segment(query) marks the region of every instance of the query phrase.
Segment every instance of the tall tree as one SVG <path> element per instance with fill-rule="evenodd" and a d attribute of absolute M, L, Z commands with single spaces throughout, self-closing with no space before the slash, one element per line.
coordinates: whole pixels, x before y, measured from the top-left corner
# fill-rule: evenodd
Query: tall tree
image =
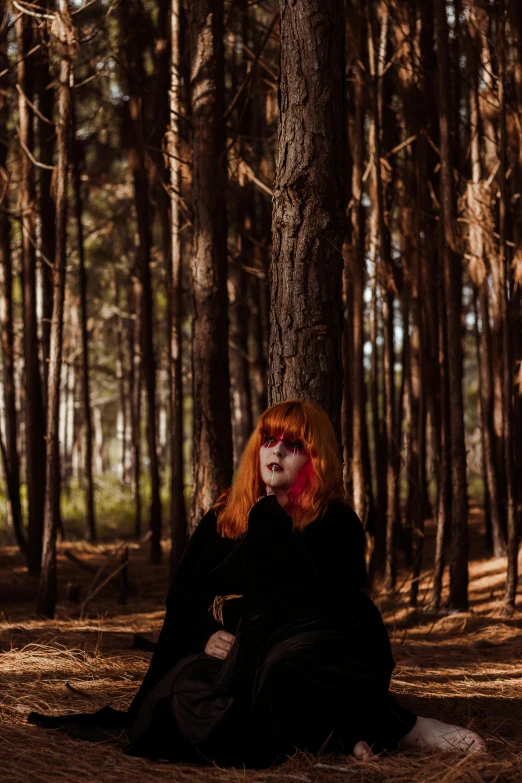
<path fill-rule="evenodd" d="M 506 555 L 504 531 L 502 525 L 499 489 L 498 469 L 495 452 L 494 411 L 494 392 L 492 384 L 493 369 L 488 294 L 489 285 L 487 268 L 495 250 L 492 242 L 494 229 L 487 196 L 488 187 L 483 181 L 480 148 L 480 135 L 479 87 L 480 60 L 477 54 L 476 17 L 471 12 L 469 21 L 470 39 L 468 43 L 468 55 L 471 66 L 469 80 L 471 180 L 467 188 L 467 206 L 469 225 L 470 276 L 477 289 L 477 303 L 481 324 L 478 348 L 481 354 L 478 367 L 482 417 L 483 421 L 483 455 L 485 471 L 485 487 L 490 515 L 494 557 Z"/>
<path fill-rule="evenodd" d="M 93 440 L 93 432 L 90 393 L 89 348 L 87 301 L 87 275 L 85 261 L 85 250 L 83 220 L 83 196 L 81 186 L 81 175 L 78 152 L 77 129 L 76 96 L 71 101 L 71 131 L 72 174 L 75 202 L 75 214 L 79 268 L 80 317 L 81 333 L 82 371 L 82 393 L 85 430 L 85 466 L 87 521 L 87 538 L 91 541 L 96 541 L 96 525 L 94 495 L 94 485 L 92 460 Z"/>
<path fill-rule="evenodd" d="M 146 139 L 146 117 L 145 113 L 146 91 L 144 61 L 143 9 L 137 0 L 121 5 L 122 37 L 122 61 L 127 74 L 128 102 L 128 120 L 130 125 L 129 162 L 133 180 L 136 216 L 138 225 L 139 245 L 137 253 L 137 281 L 140 287 L 140 333 L 141 363 L 147 402 L 147 439 L 150 468 L 151 498 L 149 524 L 151 562 L 160 562 L 162 557 L 161 539 L 162 519 L 159 467 L 157 448 L 156 399 L 156 365 L 153 336 L 153 304 L 151 270 L 151 249 L 152 245 L 149 177 L 147 166 Z"/>
<path fill-rule="evenodd" d="M 39 112 L 36 118 L 40 160 L 44 167 L 39 169 L 38 197 L 40 232 L 39 242 L 41 287 L 42 291 L 42 309 L 41 330 L 43 387 L 45 401 L 47 396 L 51 324 L 53 300 L 52 265 L 55 254 L 55 203 L 52 193 L 52 167 L 56 137 L 53 119 L 54 109 L 54 91 L 51 85 L 49 35 L 49 26 L 44 16 L 44 21 L 39 24 L 40 42 L 40 49 L 35 55 L 37 59 L 36 82 Z M 39 5 L 45 14 L 52 13 L 55 6 L 55 0 L 39 0 Z"/>
<path fill-rule="evenodd" d="M 366 412 L 366 393 L 364 369 L 364 295 L 366 266 L 365 261 L 365 209 L 363 203 L 363 187 L 365 146 L 364 133 L 366 81 L 364 71 L 364 44 L 365 38 L 363 20 L 358 12 L 358 3 L 354 3 L 352 13 L 356 18 L 348 24 L 353 28 L 353 64 L 354 78 L 353 99 L 354 103 L 353 122 L 350 135 L 352 162 L 351 202 L 349 206 L 351 251 L 350 255 L 351 277 L 353 284 L 352 326 L 353 338 L 353 359 L 351 367 L 345 367 L 345 381 L 348 372 L 353 390 L 353 420 L 352 427 L 353 437 L 352 467 L 351 471 L 354 507 L 365 525 L 373 515 L 373 496 L 371 480 Z"/>
<path fill-rule="evenodd" d="M 340 424 L 342 395 L 341 334 L 343 257 L 341 251 L 346 224 L 347 195 L 345 105 L 345 30 L 344 3 L 339 0 L 303 0 L 299 5 L 280 1 L 281 61 L 278 93 L 280 114 L 277 165 L 273 201 L 270 338 L 269 405 L 293 397 L 312 399 L 323 407 L 331 417 L 341 449 L 342 439 Z"/>
<path fill-rule="evenodd" d="M 497 53 L 498 61 L 499 136 L 499 272 L 501 292 L 500 304 L 502 320 L 503 383 L 502 388 L 504 465 L 505 469 L 508 543 L 508 565 L 505 598 L 505 610 L 508 614 L 514 610 L 518 579 L 518 544 L 517 513 L 513 466 L 513 418 L 514 414 L 513 397 L 513 380 L 511 322 L 512 318 L 510 302 L 512 296 L 511 276 L 508 255 L 508 218 L 507 167 L 506 91 L 506 66 L 505 57 L 506 35 L 506 9 L 504 0 L 499 0 L 498 9 Z"/>
<path fill-rule="evenodd" d="M 395 588 L 396 576 L 396 531 L 398 523 L 397 505 L 398 460 L 396 432 L 396 406 L 394 340 L 394 296 L 397 291 L 391 254 L 390 233 L 385 220 L 385 203 L 384 186 L 381 172 L 382 150 L 383 80 L 386 58 L 389 24 L 389 11 L 385 4 L 376 5 L 368 3 L 369 55 L 370 72 L 372 79 L 372 105 L 373 111 L 370 147 L 372 157 L 375 200 L 374 206 L 379 240 L 379 261 L 376 268 L 382 293 L 382 312 L 384 332 L 384 411 L 386 458 L 386 533 L 385 582 L 386 590 L 390 591 Z"/>
<path fill-rule="evenodd" d="M 191 97 L 193 159 L 193 249 L 191 265 L 192 310 L 193 468 L 189 527 L 191 531 L 232 479 L 232 443 L 228 338 L 227 263 L 227 220 L 226 201 L 227 169 L 224 100 L 223 0 L 194 0 L 190 7 L 191 46 L 192 56 Z"/>
<path fill-rule="evenodd" d="M 34 102 L 34 19 L 26 13 L 19 13 L 16 23 L 18 54 L 17 78 L 18 88 L 19 137 L 21 148 L 20 182 L 18 194 L 22 225 L 23 308 L 24 338 L 25 455 L 29 506 L 27 563 L 29 570 L 34 573 L 39 573 L 41 563 L 46 466 L 45 419 L 38 349 L 36 264 L 35 242 L 36 238 L 36 198 L 33 159 L 34 147 L 33 116 L 29 104 Z"/>
<path fill-rule="evenodd" d="M 27 544 L 23 529 L 23 523 L 20 496 L 19 458 L 17 444 L 18 416 L 16 401 L 13 308 L 13 278 L 9 208 L 10 178 L 7 165 L 8 153 L 8 112 L 9 108 L 7 84 L 8 65 L 7 46 L 7 10 L 5 7 L 3 16 L 0 20 L 0 71 L 3 75 L 0 81 L 0 324 L 3 367 L 3 398 L 6 426 L 5 445 L 2 441 L 2 455 L 12 524 L 17 543 L 23 553 L 27 552 Z"/>
<path fill-rule="evenodd" d="M 453 160 L 451 140 L 450 70 L 448 52 L 448 28 L 445 0 L 434 0 L 438 67 L 439 128 L 440 134 L 440 221 L 442 264 L 447 322 L 449 401 L 451 432 L 452 488 L 452 547 L 450 569 L 450 608 L 456 610 L 468 610 L 468 509 L 462 380 L 463 363 L 460 326 L 461 300 L 460 263 L 457 246 L 453 179 Z"/>
<path fill-rule="evenodd" d="M 48 617 L 54 617 L 56 601 L 56 534 L 59 526 L 60 510 L 59 418 L 63 336 L 63 322 L 66 272 L 67 192 L 71 118 L 71 89 L 72 59 L 76 42 L 73 24 L 67 0 L 59 0 L 51 28 L 51 44 L 59 59 L 58 86 L 58 95 L 56 186 L 56 253 L 53 266 L 53 308 L 50 341 L 46 442 L 46 456 L 47 476 L 44 511 L 44 530 L 41 575 L 37 599 L 37 612 Z"/>
<path fill-rule="evenodd" d="M 170 15 L 171 44 L 170 83 L 170 118 L 167 147 L 169 155 L 171 197 L 170 202 L 170 263 L 168 267 L 169 305 L 169 375 L 170 439 L 170 461 L 171 467 L 170 498 L 171 549 L 170 562 L 171 570 L 175 570 L 183 552 L 187 535 L 187 516 L 184 493 L 183 424 L 182 400 L 182 268 L 181 213 L 180 205 L 182 180 L 181 175 L 181 151 L 180 116 L 182 107 L 181 98 L 181 56 L 180 33 L 182 5 L 180 0 L 172 0 Z"/>

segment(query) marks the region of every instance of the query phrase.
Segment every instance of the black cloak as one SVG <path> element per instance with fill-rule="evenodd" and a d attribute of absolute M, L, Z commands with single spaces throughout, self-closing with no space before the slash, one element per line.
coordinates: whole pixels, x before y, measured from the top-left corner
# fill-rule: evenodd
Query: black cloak
<path fill-rule="evenodd" d="M 363 526 L 351 506 L 340 500 L 329 501 L 318 518 L 301 531 L 292 529 L 292 520 L 273 494 L 258 501 L 250 511 L 247 535 L 237 540 L 225 538 L 217 531 L 217 516 L 210 508 L 192 535 L 170 585 L 164 622 L 148 671 L 127 712 L 105 707 L 96 713 L 47 716 L 32 712 L 27 721 L 43 727 L 61 729 L 72 736 L 93 741 L 120 740 L 126 753 L 154 759 L 262 768 L 283 762 L 296 748 L 313 752 L 351 752 L 356 741 L 365 740 L 377 750 L 393 749 L 415 723 L 415 714 L 397 704 L 388 691 L 394 664 L 389 639 L 378 609 L 361 589 L 366 581 Z M 209 637 L 222 627 L 236 637 L 227 659 L 217 659 L 202 652 Z M 221 603 L 223 626 L 214 614 L 216 596 L 236 596 Z"/>

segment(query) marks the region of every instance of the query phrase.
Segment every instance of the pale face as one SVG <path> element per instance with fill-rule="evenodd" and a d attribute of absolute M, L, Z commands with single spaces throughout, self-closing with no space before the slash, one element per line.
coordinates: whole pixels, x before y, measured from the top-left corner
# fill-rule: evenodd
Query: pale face
<path fill-rule="evenodd" d="M 266 485 L 273 486 L 275 490 L 282 490 L 286 491 L 291 488 L 300 470 L 310 457 L 306 454 L 302 442 L 285 438 L 284 433 L 269 433 L 260 449 L 260 467 L 262 480 Z M 277 463 L 283 469 L 271 471 L 271 463 Z"/>

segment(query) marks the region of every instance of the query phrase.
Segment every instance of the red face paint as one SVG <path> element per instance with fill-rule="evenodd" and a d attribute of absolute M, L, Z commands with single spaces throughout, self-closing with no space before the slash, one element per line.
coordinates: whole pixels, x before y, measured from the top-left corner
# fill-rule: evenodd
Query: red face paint
<path fill-rule="evenodd" d="M 264 437 L 263 446 L 266 448 L 270 448 L 276 442 L 281 442 L 287 450 L 293 452 L 294 455 L 304 455 L 305 451 L 303 443 L 298 440 L 294 440 L 285 436 L 285 433 L 281 433 L 276 437 L 275 437 L 269 433 Z"/>

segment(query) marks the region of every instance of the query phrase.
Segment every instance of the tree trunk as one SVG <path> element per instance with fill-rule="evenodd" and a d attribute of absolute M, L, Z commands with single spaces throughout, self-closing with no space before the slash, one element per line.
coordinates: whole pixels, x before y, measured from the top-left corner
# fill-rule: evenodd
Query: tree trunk
<path fill-rule="evenodd" d="M 253 421 L 257 421 L 261 413 L 267 408 L 267 364 L 268 320 L 265 316 L 265 309 L 263 305 L 269 285 L 268 280 L 267 239 L 270 235 L 270 215 L 263 196 L 255 192 L 254 197 L 254 220 L 252 241 L 254 245 L 253 258 L 253 267 L 257 272 L 249 276 L 248 294 L 250 305 L 250 318 L 249 331 L 252 337 L 252 351 L 251 374 Z"/>
<path fill-rule="evenodd" d="M 87 307 L 87 275 L 85 265 L 85 251 L 83 231 L 83 201 L 82 197 L 80 171 L 76 146 L 76 135 L 77 129 L 75 99 L 73 99 L 71 107 L 72 115 L 72 167 L 75 202 L 75 215 L 77 235 L 79 266 L 79 283 L 82 361 L 82 391 L 85 427 L 85 461 L 87 524 L 87 539 L 92 542 L 96 541 L 96 526 L 94 496 L 94 486 L 92 462 L 93 434 L 90 395 L 89 366 L 89 339 L 87 325 L 88 318 Z"/>
<path fill-rule="evenodd" d="M 353 298 L 352 326 L 353 334 L 353 365 L 351 369 L 351 382 L 353 389 L 353 424 L 352 481 L 354 507 L 368 532 L 375 533 L 368 528 L 368 522 L 374 517 L 371 477 L 365 455 L 368 451 L 368 435 L 366 417 L 366 395 L 364 369 L 364 299 L 365 277 L 365 210 L 363 204 L 364 144 L 365 94 L 366 87 L 363 69 L 364 55 L 364 32 L 361 20 L 356 20 L 356 28 L 354 32 L 355 48 L 354 118 L 351 136 L 352 152 L 352 187 L 350 217 L 351 227 Z"/>
<path fill-rule="evenodd" d="M 149 521 L 151 562 L 160 563 L 162 556 L 161 540 L 162 518 L 156 424 L 156 366 L 153 336 L 153 303 L 150 261 L 152 239 L 150 222 L 151 218 L 146 154 L 144 102 L 145 98 L 145 73 L 143 63 L 143 34 L 140 28 L 142 20 L 140 11 L 134 1 L 121 5 L 122 31 L 123 36 L 122 59 L 128 75 L 129 105 L 129 120 L 131 130 L 129 160 L 133 178 L 136 216 L 138 225 L 139 245 L 137 256 L 137 266 L 141 303 L 140 334 L 142 370 L 147 402 L 147 437 L 150 465 L 151 499 Z"/>
<path fill-rule="evenodd" d="M 60 388 L 63 336 L 63 318 L 65 291 L 66 267 L 67 189 L 68 158 L 71 120 L 71 95 L 70 82 L 72 70 L 72 55 L 75 42 L 73 25 L 68 6 L 68 0 L 59 0 L 57 12 L 53 24 L 53 40 L 60 60 L 58 88 L 57 150 L 56 179 L 56 252 L 53 269 L 53 314 L 51 327 L 46 442 L 46 454 L 47 476 L 44 511 L 44 529 L 41 576 L 37 599 L 37 613 L 50 618 L 54 616 L 56 601 L 56 534 L 59 526 L 60 508 L 60 474 L 58 432 L 59 428 Z"/>
<path fill-rule="evenodd" d="M 8 107 L 6 78 L 2 77 L 0 84 L 0 171 L 5 180 L 2 187 L 2 198 L 0 202 L 0 318 L 1 342 L 3 365 L 3 402 L 6 426 L 5 449 L 2 454 L 12 524 L 17 544 L 23 553 L 27 553 L 27 543 L 23 529 L 23 523 L 20 496 L 19 458 L 17 445 L 18 417 L 16 402 L 13 309 L 13 275 L 11 249 L 11 231 L 9 215 L 9 200 L 10 184 L 7 171 L 8 143 Z M 8 71 L 7 44 L 7 26 L 4 19 L 0 34 L 0 74 Z"/>
<path fill-rule="evenodd" d="M 271 308 L 269 388 L 269 405 L 291 398 L 311 399 L 321 405 L 331 418 L 342 455 L 341 427 L 342 377 L 341 336 L 343 259 L 341 251 L 345 233 L 347 193 L 345 153 L 345 31 L 344 4 L 338 0 L 305 0 L 297 5 L 280 1 L 281 63 L 279 86 L 280 123 L 278 137 L 278 153 L 273 201 L 273 254 L 271 270 Z"/>
<path fill-rule="evenodd" d="M 170 462 L 171 466 L 170 489 L 170 514 L 171 536 L 170 570 L 174 572 L 182 556 L 187 538 L 187 513 L 184 495 L 183 419 L 182 402 L 182 317 L 183 313 L 181 221 L 180 204 L 182 182 L 181 173 L 181 141 L 179 119 L 182 110 L 181 91 L 181 58 L 180 35 L 181 7 L 180 0 L 171 0 L 171 17 L 170 112 L 170 122 L 168 140 L 171 198 L 170 203 L 171 253 L 168 267 L 170 336 L 169 343 L 169 393 L 170 429 Z"/>
<path fill-rule="evenodd" d="M 505 5 L 504 0 L 499 0 L 499 24 L 497 36 L 499 116 L 499 242 L 499 264 L 501 295 L 500 304 L 502 320 L 503 384 L 502 390 L 503 414 L 503 442 L 506 485 L 508 549 L 508 561 L 504 611 L 508 614 L 514 611 L 518 579 L 518 529 L 513 467 L 513 376 L 511 322 L 511 280 L 507 241 L 508 202 L 506 174 L 507 158 L 505 84 L 505 56 L 506 34 Z"/>
<path fill-rule="evenodd" d="M 119 397 L 118 425 L 118 440 L 120 448 L 120 462 L 118 470 L 120 481 L 123 485 L 127 481 L 129 464 L 128 453 L 129 437 L 128 439 L 129 424 L 127 415 L 128 409 L 125 380 L 125 365 L 123 341 L 122 316 L 120 312 L 120 292 L 117 266 L 113 265 L 113 292 L 116 311 L 114 327 L 116 355 L 115 366 Z"/>
<path fill-rule="evenodd" d="M 371 136 L 372 144 L 374 190 L 376 197 L 375 203 L 379 240 L 379 260 L 377 271 L 382 294 L 382 312 L 384 331 L 384 418 L 386 437 L 386 533 L 385 556 L 385 590 L 389 592 L 395 589 L 396 577 L 396 530 L 398 525 L 396 499 L 398 477 L 397 472 L 396 412 L 395 408 L 396 402 L 394 364 L 394 336 L 393 313 L 395 286 L 390 248 L 390 235 L 385 221 L 384 208 L 384 193 L 381 172 L 381 148 L 382 84 L 386 62 L 386 52 L 389 17 L 387 8 L 382 7 L 380 20 L 376 11 L 369 4 L 368 9 L 369 35 L 369 54 L 370 72 L 373 81 L 372 88 L 373 124 Z"/>
<path fill-rule="evenodd" d="M 141 471 L 141 368 L 140 326 L 141 316 L 141 286 L 134 270 L 129 286 L 128 302 L 129 306 L 129 312 L 133 312 L 133 318 L 129 327 L 129 352 L 130 356 L 129 377 L 129 389 L 131 420 L 132 461 L 132 490 L 134 498 L 135 515 L 134 532 L 137 539 L 141 537 L 141 491 L 140 487 Z"/>
<path fill-rule="evenodd" d="M 462 363 L 461 328 L 460 324 L 461 304 L 460 261 L 457 255 L 454 212 L 453 175 L 450 128 L 450 71 L 448 53 L 448 36 L 445 0 L 435 0 L 436 34 L 438 62 L 438 84 L 441 169 L 440 174 L 440 222 L 443 277 L 448 333 L 448 370 L 451 437 L 452 483 L 452 544 L 450 570 L 450 609 L 466 611 L 468 607 L 468 510 L 462 381 Z"/>
<path fill-rule="evenodd" d="M 224 101 L 223 0 L 195 0 L 191 4 L 191 34 L 193 61 L 191 92 L 193 139 L 193 250 L 191 266 L 192 304 L 192 360 L 193 438 L 192 491 L 188 530 L 192 531 L 223 490 L 230 485 L 232 477 L 232 442 L 228 336 L 227 270 L 227 224 L 226 197 L 227 184 Z"/>
<path fill-rule="evenodd" d="M 35 210 L 34 170 L 29 155 L 34 150 L 33 118 L 27 101 L 34 101 L 34 61 L 29 53 L 34 44 L 33 21 L 27 14 L 20 14 L 16 22 L 18 49 L 18 82 L 20 89 L 18 104 L 19 116 L 19 135 L 22 151 L 19 190 L 19 205 L 22 215 L 23 314 L 24 328 L 25 395 L 26 473 L 29 507 L 27 563 L 30 572 L 39 573 L 41 564 L 46 467 L 45 420 L 38 350 L 38 339 L 36 301 Z"/>
<path fill-rule="evenodd" d="M 52 266 L 55 255 L 55 203 L 52 191 L 52 171 L 45 168 L 39 168 L 39 200 L 41 273 L 42 291 L 42 315 L 41 330 L 43 381 L 43 389 L 45 401 L 47 396 L 51 321 L 52 317 L 53 299 Z M 38 88 L 38 105 L 41 116 L 37 117 L 39 149 L 39 160 L 48 167 L 53 164 L 56 136 L 53 122 L 54 104 L 54 91 L 51 87 L 49 36 L 46 25 L 40 25 L 40 35 L 43 45 L 41 50 L 36 54 L 38 65 L 36 77 Z M 56 0 L 40 0 L 38 4 L 48 12 L 53 12 Z"/>
<path fill-rule="evenodd" d="M 480 399 L 483 424 L 482 436 L 483 440 L 485 477 L 485 491 L 487 495 L 491 520 L 493 551 L 495 558 L 506 555 L 505 538 L 502 528 L 497 464 L 495 456 L 495 436 L 493 424 L 494 408 L 493 390 L 491 380 L 493 372 L 489 315 L 486 257 L 484 243 L 483 226 L 487 218 L 486 187 L 482 185 L 480 153 L 478 75 L 472 72 L 470 90 L 470 143 L 472 170 L 472 181 L 468 185 L 467 203 L 470 223 L 469 228 L 470 274 L 478 292 L 477 301 L 477 310 L 480 317 L 481 325 L 477 350 L 481 353 L 478 357 Z M 470 45 L 470 58 L 474 67 L 478 61 Z"/>

